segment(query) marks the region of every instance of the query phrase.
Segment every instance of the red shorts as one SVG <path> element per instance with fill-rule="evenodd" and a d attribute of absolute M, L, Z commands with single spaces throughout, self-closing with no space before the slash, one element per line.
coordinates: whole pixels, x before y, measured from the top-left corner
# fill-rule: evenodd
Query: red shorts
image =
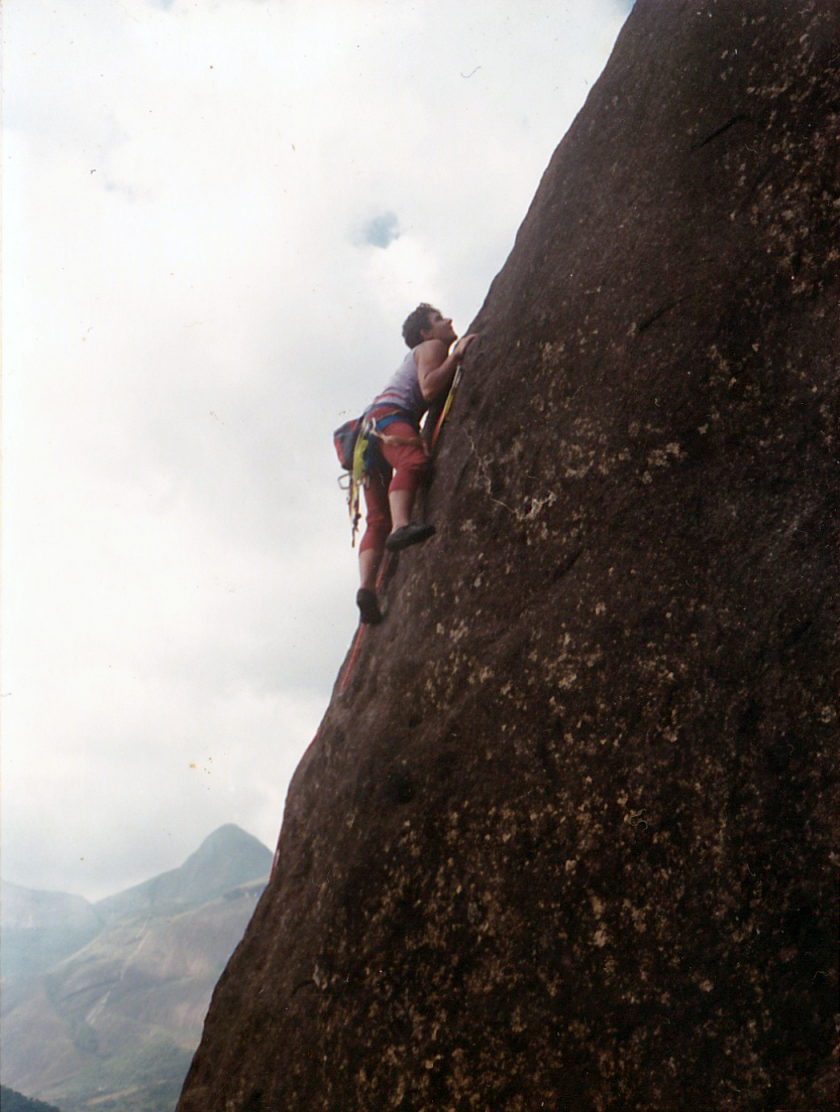
<path fill-rule="evenodd" d="M 381 441 L 377 443 L 376 451 L 380 458 L 368 473 L 364 494 L 366 506 L 366 529 L 359 547 L 360 553 L 368 549 L 382 549 L 386 538 L 391 531 L 391 518 L 387 495 L 392 491 L 409 490 L 415 494 L 428 467 L 428 458 L 416 427 L 407 421 L 398 420 L 390 423 L 382 430 L 384 436 L 410 442 L 402 444 L 391 444 Z M 372 410 L 370 415 L 374 420 L 394 413 L 393 407 L 383 406 Z"/>

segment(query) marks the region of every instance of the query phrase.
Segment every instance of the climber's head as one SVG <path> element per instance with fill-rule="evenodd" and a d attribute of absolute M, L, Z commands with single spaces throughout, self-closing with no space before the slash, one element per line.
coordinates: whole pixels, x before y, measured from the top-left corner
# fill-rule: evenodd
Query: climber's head
<path fill-rule="evenodd" d="M 421 303 L 409 316 L 403 324 L 402 335 L 407 345 L 412 349 L 425 340 L 432 339 L 439 339 L 448 345 L 452 343 L 457 337 L 452 325 L 451 318 L 446 318 L 436 309 L 427 303 Z"/>

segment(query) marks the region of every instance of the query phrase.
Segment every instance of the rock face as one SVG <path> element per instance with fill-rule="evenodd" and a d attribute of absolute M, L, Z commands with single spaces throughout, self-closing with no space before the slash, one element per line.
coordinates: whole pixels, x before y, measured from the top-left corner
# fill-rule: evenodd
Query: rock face
<path fill-rule="evenodd" d="M 290 789 L 275 876 L 217 988 L 179 1112 L 349 1112 L 353 1110 L 709 1110 L 833 1109 L 837 931 L 830 858 L 836 844 L 836 541 L 832 503 L 836 490 L 838 249 L 837 122 L 840 6 L 832 0 L 637 0 L 605 72 L 549 166 L 511 254 L 483 306 L 426 505 L 439 535 L 404 556 L 388 588 L 388 621 L 368 635 L 344 695 L 336 695 Z"/>

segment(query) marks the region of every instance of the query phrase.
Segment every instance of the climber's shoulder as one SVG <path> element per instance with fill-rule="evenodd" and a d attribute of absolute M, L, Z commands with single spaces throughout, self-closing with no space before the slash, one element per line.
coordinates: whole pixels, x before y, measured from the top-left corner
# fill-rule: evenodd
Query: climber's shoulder
<path fill-rule="evenodd" d="M 447 357 L 449 348 L 441 339 L 431 338 L 420 343 L 415 349 L 415 358 L 418 368 L 433 368 L 439 366 Z"/>

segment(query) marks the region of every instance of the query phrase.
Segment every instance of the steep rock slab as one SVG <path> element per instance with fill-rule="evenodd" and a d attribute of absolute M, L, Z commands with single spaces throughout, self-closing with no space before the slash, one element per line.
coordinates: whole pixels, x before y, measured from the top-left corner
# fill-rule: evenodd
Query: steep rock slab
<path fill-rule="evenodd" d="M 836 487 L 838 250 L 836 157 L 840 10 L 836 2 L 638 1 L 601 79 L 550 164 L 509 259 L 485 302 L 426 507 L 440 534 L 405 557 L 389 589 L 389 620 L 368 637 L 344 697 L 335 698 L 291 785 L 275 876 L 221 982 L 179 1105 L 180 1112 L 407 1109 L 742 1110 L 834 1108 L 835 921 L 830 859 L 836 840 L 836 541 L 832 500 Z"/>

